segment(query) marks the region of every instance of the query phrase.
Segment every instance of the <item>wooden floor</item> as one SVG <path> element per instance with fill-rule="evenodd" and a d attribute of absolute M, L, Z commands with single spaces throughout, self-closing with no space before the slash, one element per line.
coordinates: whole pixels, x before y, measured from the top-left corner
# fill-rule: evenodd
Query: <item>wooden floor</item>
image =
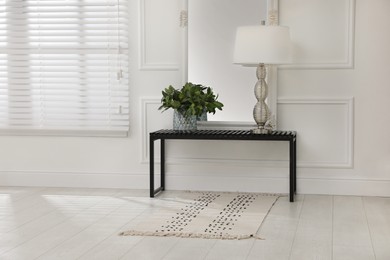
<path fill-rule="evenodd" d="M 313 195 L 297 196 L 296 202 L 290 204 L 287 197 L 281 197 L 274 206 L 261 227 L 260 234 L 266 240 L 256 240 L 252 239 L 236 241 L 220 240 L 146 237 L 118 236 L 119 232 L 130 228 L 141 219 L 136 217 L 145 212 L 154 212 L 157 199 L 149 199 L 147 191 L 99 189 L 37 188 L 0 187 L 0 259 L 120 259 L 176 259 L 180 260 L 201 259 L 273 259 L 277 260 L 290 259 L 304 260 L 325 259 L 359 260 L 379 259 L 390 260 L 390 198 L 339 196 L 323 196 Z"/>

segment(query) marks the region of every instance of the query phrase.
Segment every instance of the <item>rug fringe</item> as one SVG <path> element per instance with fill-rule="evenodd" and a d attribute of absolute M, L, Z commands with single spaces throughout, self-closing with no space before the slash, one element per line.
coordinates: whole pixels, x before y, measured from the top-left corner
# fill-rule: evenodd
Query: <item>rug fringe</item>
<path fill-rule="evenodd" d="M 233 240 L 240 240 L 253 238 L 255 239 L 262 240 L 264 239 L 254 234 L 246 235 L 227 235 L 229 234 L 221 235 L 206 234 L 192 233 L 168 232 L 148 232 L 144 231 L 128 230 L 130 231 L 125 231 L 118 234 L 118 235 L 123 236 L 151 236 L 168 237 L 172 236 L 184 238 L 195 238 L 212 239 Z"/>
<path fill-rule="evenodd" d="M 228 191 L 208 191 L 190 190 L 184 190 L 179 192 L 190 193 L 214 193 L 231 194 L 254 194 L 262 196 L 275 196 L 284 197 L 288 196 L 288 194 L 282 193 L 272 193 L 254 192 L 250 192 Z"/>

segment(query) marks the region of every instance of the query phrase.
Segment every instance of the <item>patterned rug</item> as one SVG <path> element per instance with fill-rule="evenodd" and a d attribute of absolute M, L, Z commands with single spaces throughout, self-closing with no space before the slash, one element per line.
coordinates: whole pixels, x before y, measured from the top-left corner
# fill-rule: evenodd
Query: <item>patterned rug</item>
<path fill-rule="evenodd" d="M 278 195 L 273 195 L 253 193 L 236 193 L 214 192 L 182 192 L 176 196 L 172 195 L 168 196 L 164 193 L 152 200 L 154 211 L 140 216 L 141 221 L 132 229 L 119 234 L 121 235 L 146 236 L 173 236 L 191 238 L 226 239 L 237 239 L 258 238 L 257 233 L 264 219 L 272 207 L 279 197 Z"/>

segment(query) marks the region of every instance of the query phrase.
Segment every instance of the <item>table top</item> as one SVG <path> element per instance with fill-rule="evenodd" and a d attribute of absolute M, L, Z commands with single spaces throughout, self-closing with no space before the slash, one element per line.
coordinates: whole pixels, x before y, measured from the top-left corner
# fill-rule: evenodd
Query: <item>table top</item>
<path fill-rule="evenodd" d="M 219 140 L 217 139 L 230 140 L 228 139 L 235 140 L 292 140 L 296 138 L 296 131 L 271 131 L 270 133 L 262 134 L 255 134 L 250 130 L 180 130 L 162 129 L 157 131 L 150 133 L 150 137 L 156 139 L 212 139 Z"/>

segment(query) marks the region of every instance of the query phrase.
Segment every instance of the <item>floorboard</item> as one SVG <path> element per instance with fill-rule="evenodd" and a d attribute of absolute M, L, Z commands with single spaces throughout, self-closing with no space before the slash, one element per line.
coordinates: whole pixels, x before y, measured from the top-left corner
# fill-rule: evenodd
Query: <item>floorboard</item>
<path fill-rule="evenodd" d="M 350 259 L 364 259 L 366 260 L 375 259 L 375 256 L 371 240 L 365 209 L 363 205 L 363 197 L 345 196 L 334 196 L 333 200 L 334 205 L 333 214 L 333 259 Z"/>

